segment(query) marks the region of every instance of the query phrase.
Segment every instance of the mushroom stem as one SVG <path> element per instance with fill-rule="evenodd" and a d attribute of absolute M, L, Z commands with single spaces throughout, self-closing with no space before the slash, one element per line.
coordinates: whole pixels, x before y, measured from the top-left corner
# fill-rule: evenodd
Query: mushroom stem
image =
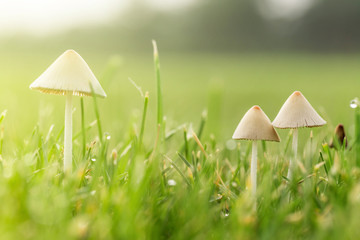
<path fill-rule="evenodd" d="M 73 171 L 72 170 L 72 93 L 68 92 L 66 95 L 65 117 L 65 123 L 64 144 L 64 171 L 65 173 Z"/>
<path fill-rule="evenodd" d="M 253 141 L 252 144 L 252 151 L 251 168 L 251 184 L 252 194 L 255 198 L 256 193 L 257 179 L 257 141 Z"/>
<path fill-rule="evenodd" d="M 298 140 L 298 130 L 296 127 L 293 131 L 292 149 L 293 153 L 293 157 L 290 158 L 289 168 L 288 171 L 287 177 L 290 181 L 292 179 L 294 164 L 296 163 L 297 159 Z"/>

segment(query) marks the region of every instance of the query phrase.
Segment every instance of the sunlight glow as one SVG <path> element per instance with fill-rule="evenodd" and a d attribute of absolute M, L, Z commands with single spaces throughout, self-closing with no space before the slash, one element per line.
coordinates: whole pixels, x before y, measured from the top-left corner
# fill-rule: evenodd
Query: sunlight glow
<path fill-rule="evenodd" d="M 110 21 L 118 16 L 121 12 L 125 11 L 128 6 L 143 3 L 160 10 L 170 10 L 187 6 L 196 0 L 144 0 L 144 2 L 129 0 L 56 0 L 52 1 L 46 0 L 2 0 L 0 3 L 0 37 L 6 35 L 17 33 L 28 33 L 38 35 L 48 34 L 81 26 L 85 26 L 102 24 Z"/>
<path fill-rule="evenodd" d="M 257 4 L 262 15 L 267 18 L 276 19 L 278 18 L 283 19 L 296 19 L 302 16 L 312 7 L 315 2 L 315 0 L 257 0 Z"/>
<path fill-rule="evenodd" d="M 127 6 L 127 1 L 109 0 L 63 0 L 59 1 L 37 0 L 2 0 L 0 3 L 0 29 L 1 35 L 22 32 L 37 34 L 41 34 L 54 32 L 79 26 L 94 24 L 100 24 L 109 21 Z"/>

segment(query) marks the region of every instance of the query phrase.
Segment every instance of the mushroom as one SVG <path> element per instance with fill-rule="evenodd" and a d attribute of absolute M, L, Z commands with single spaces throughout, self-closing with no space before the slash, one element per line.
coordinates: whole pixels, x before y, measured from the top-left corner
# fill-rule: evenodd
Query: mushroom
<path fill-rule="evenodd" d="M 257 140 L 274 141 L 279 142 L 280 139 L 270 120 L 267 116 L 262 110 L 259 106 L 253 106 L 244 116 L 241 120 L 236 129 L 234 133 L 232 138 L 236 140 L 252 140 L 252 148 L 251 171 L 251 183 L 252 193 L 254 197 L 256 194 L 256 187 L 257 161 Z"/>
<path fill-rule="evenodd" d="M 330 148 L 333 148 L 338 149 L 338 147 L 342 148 L 343 146 L 346 148 L 347 148 L 348 142 L 346 137 L 344 125 L 340 124 L 338 124 L 335 129 L 335 135 L 334 137 L 331 141 L 329 145 Z M 344 142 L 345 140 L 345 144 Z"/>
<path fill-rule="evenodd" d="M 87 64 L 79 54 L 73 50 L 67 50 L 38 78 L 30 85 L 30 89 L 38 90 L 38 91 L 49 94 L 62 95 L 66 96 L 65 116 L 64 151 L 64 172 L 71 172 L 72 168 L 72 96 L 92 96 L 93 91 L 96 96 L 105 98 L 106 94 L 93 73 Z"/>
<path fill-rule="evenodd" d="M 295 91 L 286 101 L 280 110 L 273 122 L 273 126 L 277 128 L 284 129 L 290 128 L 293 129 L 293 139 L 292 144 L 293 156 L 290 160 L 287 178 L 291 180 L 292 176 L 293 168 L 297 158 L 298 140 L 298 128 L 309 127 L 319 127 L 325 125 L 326 121 L 320 117 L 320 115 L 315 111 L 311 105 L 303 95 L 300 91 Z"/>

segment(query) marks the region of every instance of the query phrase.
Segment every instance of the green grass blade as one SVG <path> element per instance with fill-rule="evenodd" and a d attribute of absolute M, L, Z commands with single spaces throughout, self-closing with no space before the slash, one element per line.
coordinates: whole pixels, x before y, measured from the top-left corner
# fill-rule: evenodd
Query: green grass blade
<path fill-rule="evenodd" d="M 355 129 L 354 127 L 355 133 L 354 132 L 355 139 L 355 147 L 356 159 L 356 163 L 357 167 L 360 167 L 360 107 L 356 107 L 355 110 Z"/>
<path fill-rule="evenodd" d="M 184 150 L 186 159 L 190 158 L 189 157 L 189 149 L 187 137 L 187 130 L 184 126 L 184 131 L 183 135 L 184 139 Z"/>
<path fill-rule="evenodd" d="M 177 153 L 180 158 L 185 164 L 185 165 L 191 169 L 192 169 L 192 167 L 190 163 L 188 161 L 181 153 L 177 152 Z"/>
<path fill-rule="evenodd" d="M 149 97 L 149 93 L 147 92 L 146 91 L 144 98 L 144 105 L 142 118 L 140 134 L 139 135 L 139 148 L 141 148 L 143 140 L 144 131 L 145 127 L 146 118 L 148 106 Z"/>
<path fill-rule="evenodd" d="M 99 135 L 100 142 L 102 145 L 103 141 L 103 134 L 101 124 L 100 116 L 97 103 L 97 98 L 92 85 L 90 82 L 90 87 L 92 92 L 92 96 L 94 103 L 94 108 L 97 122 Z"/>
<path fill-rule="evenodd" d="M 0 125 L 6 116 L 7 112 L 7 110 L 4 110 L 0 115 Z"/>
<path fill-rule="evenodd" d="M 320 152 L 320 156 L 319 159 L 321 159 L 321 162 L 325 163 L 323 164 L 326 175 L 328 176 L 328 169 L 326 165 L 326 161 L 324 160 L 322 152 Z"/>
<path fill-rule="evenodd" d="M 4 133 L 4 127 L 1 127 L 0 132 L 0 156 L 2 155 L 3 149 Z M 5 110 L 1 113 L 0 118 L 0 124 L 2 123 L 6 115 L 7 111 L 8 110 Z"/>
<path fill-rule="evenodd" d="M 202 136 L 205 126 L 207 118 L 207 111 L 203 111 L 202 116 L 201 114 L 201 119 L 199 129 L 197 135 L 198 139 L 200 140 Z M 197 147 L 199 145 L 195 142 L 193 145 L 193 146 L 194 151 Z"/>
<path fill-rule="evenodd" d="M 81 120 L 82 136 L 82 150 L 83 158 L 85 157 L 86 151 L 86 138 L 85 123 L 84 108 L 84 104 L 83 97 L 80 98 L 81 112 Z"/>
<path fill-rule="evenodd" d="M 157 125 L 163 126 L 163 101 L 162 90 L 160 74 L 160 63 L 158 50 L 156 41 L 154 39 L 152 42 L 153 46 L 153 48 L 154 54 L 153 52 L 154 58 L 155 71 L 157 86 Z"/>

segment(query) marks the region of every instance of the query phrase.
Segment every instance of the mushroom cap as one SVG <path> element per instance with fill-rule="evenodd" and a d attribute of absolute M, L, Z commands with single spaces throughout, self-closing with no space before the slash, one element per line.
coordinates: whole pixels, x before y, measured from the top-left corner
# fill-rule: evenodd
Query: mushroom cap
<path fill-rule="evenodd" d="M 249 109 L 241 120 L 234 133 L 232 138 L 238 140 L 258 140 L 275 141 L 279 143 L 280 139 L 270 120 L 267 116 L 262 110 L 259 106 L 253 106 L 250 110 Z"/>
<path fill-rule="evenodd" d="M 320 115 L 315 111 L 311 105 L 303 95 L 300 91 L 295 91 L 286 101 L 280 110 L 273 122 L 274 127 L 285 129 L 286 128 L 316 127 L 318 127 L 326 124 L 326 121 L 320 117 Z"/>
<path fill-rule="evenodd" d="M 74 95 L 81 96 L 91 96 L 92 94 L 90 84 L 92 85 L 95 95 L 102 97 L 106 97 L 106 94 L 102 88 L 100 84 L 91 70 L 87 64 L 84 60 L 78 53 L 73 50 L 67 50 L 59 57 L 55 61 L 45 72 L 30 85 L 30 88 L 36 90 L 46 93 L 51 94 L 64 95 L 70 92 Z"/>

